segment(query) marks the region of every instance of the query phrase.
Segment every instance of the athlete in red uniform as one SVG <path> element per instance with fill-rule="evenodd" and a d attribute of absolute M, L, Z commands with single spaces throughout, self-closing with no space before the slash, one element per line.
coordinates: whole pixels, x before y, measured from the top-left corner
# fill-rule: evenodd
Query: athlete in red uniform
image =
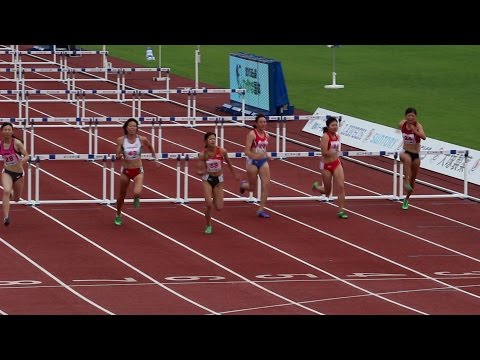
<path fill-rule="evenodd" d="M 399 123 L 399 128 L 401 129 L 403 141 L 403 149 L 400 154 L 400 159 L 403 163 L 404 183 L 404 187 L 407 192 L 402 204 L 402 209 L 407 210 L 409 206 L 409 199 L 413 191 L 414 186 L 420 164 L 420 158 L 419 156 L 421 139 L 425 140 L 426 136 L 422 126 L 416 119 L 417 112 L 415 108 L 410 107 L 405 110 L 405 119 L 402 119 Z"/>
<path fill-rule="evenodd" d="M 28 162 L 29 156 L 22 142 L 13 135 L 13 125 L 10 123 L 2 123 L 1 130 L 3 139 L 0 142 L 0 154 L 3 158 L 4 164 L 1 177 L 2 186 L 4 190 L 3 195 L 3 203 L 4 225 L 7 227 L 10 223 L 9 211 L 10 207 L 10 200 L 19 201 L 23 189 L 24 181 L 24 170 L 23 166 Z"/>
<path fill-rule="evenodd" d="M 124 136 L 118 137 L 116 141 L 116 158 L 123 160 L 120 172 L 121 172 L 120 178 L 119 193 L 116 204 L 117 211 L 114 222 L 117 225 L 122 225 L 122 209 L 130 181 L 132 180 L 134 184 L 133 192 L 134 198 L 134 207 L 138 209 L 144 178 L 144 172 L 141 157 L 142 149 L 145 145 L 155 158 L 155 152 L 150 142 L 146 137 L 138 135 L 138 121 L 133 118 L 129 118 L 123 125 Z"/>
<path fill-rule="evenodd" d="M 320 146 L 322 154 L 323 168 L 322 173 L 323 185 L 321 187 L 318 182 L 314 182 L 312 188 L 320 193 L 327 194 L 331 194 L 332 177 L 336 184 L 338 191 L 338 209 L 337 216 L 342 219 L 347 219 L 348 217 L 344 209 L 345 200 L 344 177 L 343 167 L 339 158 L 338 158 L 341 147 L 340 138 L 337 133 L 339 126 L 337 118 L 333 117 L 329 117 L 326 121 L 326 127 L 322 128 L 324 133 L 320 141 Z"/>
<path fill-rule="evenodd" d="M 211 214 L 212 204 L 218 212 L 223 209 L 224 202 L 223 187 L 224 177 L 222 167 L 223 161 L 227 164 L 232 174 L 236 180 L 240 180 L 234 169 L 229 158 L 226 150 L 215 145 L 216 141 L 216 135 L 212 132 L 207 132 L 204 136 L 205 148 L 203 151 L 199 152 L 197 164 L 197 174 L 202 177 L 202 183 L 206 206 L 205 213 L 205 222 L 206 220 L 205 234 L 212 234 Z"/>
<path fill-rule="evenodd" d="M 260 178 L 261 182 L 261 196 L 259 208 L 256 214 L 262 218 L 270 218 L 270 215 L 264 210 L 269 193 L 270 181 L 270 171 L 268 161 L 270 158 L 267 152 L 269 134 L 265 131 L 267 123 L 266 119 L 264 115 L 260 114 L 256 116 L 254 128 L 247 134 L 245 147 L 244 151 L 246 155 L 246 168 L 248 181 L 242 181 L 240 187 L 240 193 L 243 194 L 246 190 L 253 191 L 257 185 L 257 174 Z"/>

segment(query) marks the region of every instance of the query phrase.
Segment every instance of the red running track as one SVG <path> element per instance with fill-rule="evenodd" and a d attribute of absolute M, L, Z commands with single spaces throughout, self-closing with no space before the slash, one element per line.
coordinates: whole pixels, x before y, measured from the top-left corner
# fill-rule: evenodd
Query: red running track
<path fill-rule="evenodd" d="M 105 205 L 85 204 L 42 205 L 34 207 L 11 205 L 11 227 L 0 229 L 1 262 L 0 311 L 5 314 L 479 314 L 480 308 L 478 238 L 479 203 L 455 199 L 414 199 L 408 212 L 402 211 L 399 203 L 387 200 L 353 200 L 346 202 L 350 218 L 346 221 L 335 218 L 335 204 L 316 201 L 270 201 L 268 206 L 272 219 L 255 218 L 256 205 L 242 202 L 226 202 L 223 212 L 214 212 L 214 233 L 210 236 L 204 235 L 203 204 L 143 203 L 137 210 L 126 202 L 123 227 L 113 225 L 114 207 Z M 90 199 L 101 195 L 101 162 L 46 161 L 41 163 L 41 199 Z M 272 177 L 271 196 L 309 195 L 311 183 L 319 177 L 317 159 L 305 158 L 270 162 Z M 36 130 L 35 153 L 87 153 L 87 133 L 82 129 L 40 128 Z M 344 160 L 347 195 L 368 195 L 391 192 L 391 176 Z M 175 194 L 175 161 L 170 160 L 155 164 L 147 162 L 143 197 L 167 198 Z M 201 150 L 203 143 L 203 133 L 211 128 L 185 129 L 164 130 L 163 152 L 187 152 Z M 29 116 L 75 116 L 74 106 L 66 104 L 36 103 Z M 131 108 L 116 103 L 93 103 L 86 116 L 131 116 Z M 186 115 L 186 110 L 176 105 L 148 103 L 141 115 Z M 113 140 L 121 134 L 120 123 L 117 128 L 100 128 L 99 153 L 113 153 Z M 247 128 L 226 128 L 227 151 L 242 151 Z M 288 122 L 288 136 L 316 146 L 319 140 L 300 131 L 304 124 L 300 122 Z M 419 178 L 461 190 L 460 182 L 422 171 Z M 211 110 L 229 100 L 217 95 L 197 102 L 202 109 Z M 148 88 L 159 85 L 139 73 L 128 81 L 138 88 Z M 226 197 L 237 196 L 238 184 L 227 172 L 225 185 Z M 192 175 L 189 179 L 190 197 L 201 197 L 200 180 Z M 4 116 L 16 116 L 17 107 L 0 103 Z M 440 192 L 418 184 L 416 194 L 435 194 Z M 184 79 L 172 78 L 172 88 L 189 83 Z M 307 151 L 304 147 L 289 143 L 287 151 Z M 235 158 L 234 164 L 243 175 L 244 160 Z M 390 163 L 380 159 L 370 159 L 372 163 L 390 168 Z M 38 88 L 54 88 L 52 83 L 33 83 Z M 135 66 L 130 64 L 113 59 L 114 66 Z M 80 84 L 86 88 L 101 88 L 89 82 Z M 477 186 L 468 190 L 475 197 L 480 193 Z M 70 60 L 83 63 L 87 56 Z M 102 88 L 114 88 L 108 84 L 101 84 Z M 115 164 L 117 176 L 120 164 Z"/>

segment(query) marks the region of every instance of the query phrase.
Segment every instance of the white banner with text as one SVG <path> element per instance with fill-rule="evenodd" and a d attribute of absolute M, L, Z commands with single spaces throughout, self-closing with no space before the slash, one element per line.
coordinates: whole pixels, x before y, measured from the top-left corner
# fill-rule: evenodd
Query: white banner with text
<path fill-rule="evenodd" d="M 314 115 L 323 119 L 314 118 L 310 119 L 304 127 L 303 131 L 320 136 L 322 136 L 325 123 L 324 117 L 328 115 L 333 116 L 341 116 L 341 120 L 339 132 L 342 143 L 366 151 L 401 151 L 403 143 L 400 130 L 397 128 L 389 127 L 321 108 L 317 108 Z M 421 160 L 421 167 L 433 171 L 460 179 L 464 180 L 464 166 L 465 154 L 457 154 L 437 155 L 422 155 Z M 468 181 L 480 185 L 480 151 L 469 149 L 467 168 L 467 173 Z M 425 129 L 427 135 L 427 139 L 421 142 L 421 150 L 468 150 L 465 147 L 438 140 L 428 137 L 428 129 Z"/>

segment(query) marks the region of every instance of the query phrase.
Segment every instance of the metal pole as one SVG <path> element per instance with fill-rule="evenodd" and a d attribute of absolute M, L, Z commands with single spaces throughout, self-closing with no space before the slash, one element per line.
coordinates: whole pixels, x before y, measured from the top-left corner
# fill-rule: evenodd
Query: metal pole
<path fill-rule="evenodd" d="M 194 88 L 197 89 L 198 89 L 199 85 L 199 66 L 198 66 L 200 62 L 200 46 L 199 44 L 197 50 L 195 50 L 195 84 Z M 193 112 L 192 116 L 195 117 L 196 115 L 196 96 L 194 96 L 193 101 Z"/>
<path fill-rule="evenodd" d="M 199 79 L 199 68 L 198 66 L 201 61 L 200 54 L 200 46 L 199 44 L 197 50 L 195 50 L 195 89 L 199 88 L 198 87 Z"/>
<path fill-rule="evenodd" d="M 336 74 L 335 65 L 335 47 L 333 47 L 333 73 Z"/>
<path fill-rule="evenodd" d="M 159 67 L 161 70 L 162 65 L 161 67 L 161 47 L 163 46 L 159 45 Z M 161 76 L 161 71 L 160 69 L 159 76 L 160 78 Z"/>

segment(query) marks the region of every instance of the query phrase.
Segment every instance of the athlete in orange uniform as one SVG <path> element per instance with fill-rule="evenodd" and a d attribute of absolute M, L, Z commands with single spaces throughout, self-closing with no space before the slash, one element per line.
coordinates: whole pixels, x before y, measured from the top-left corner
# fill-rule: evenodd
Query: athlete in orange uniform
<path fill-rule="evenodd" d="M 216 141 L 216 135 L 212 132 L 207 132 L 204 136 L 205 148 L 203 151 L 199 152 L 197 164 L 197 174 L 202 177 L 202 183 L 206 206 L 205 213 L 205 222 L 206 220 L 205 234 L 212 234 L 211 214 L 212 204 L 218 212 L 223 209 L 224 202 L 223 189 L 223 185 L 224 179 L 222 167 L 223 161 L 227 164 L 232 174 L 236 180 L 240 180 L 234 169 L 229 158 L 226 150 L 215 145 Z"/>

